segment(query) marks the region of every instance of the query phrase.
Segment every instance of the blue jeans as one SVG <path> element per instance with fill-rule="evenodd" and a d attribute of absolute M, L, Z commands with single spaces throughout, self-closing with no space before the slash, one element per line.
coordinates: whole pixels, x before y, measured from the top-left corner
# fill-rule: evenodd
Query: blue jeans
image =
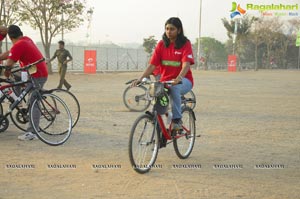
<path fill-rule="evenodd" d="M 35 106 L 33 112 L 33 122 L 35 126 L 39 126 L 40 118 L 40 111 L 37 106 Z M 40 86 L 42 89 L 47 80 L 47 78 L 35 78 L 36 83 L 40 85 Z M 29 104 L 32 104 L 36 98 L 34 95 L 35 94 L 31 92 L 30 95 Z M 30 121 L 29 124 L 27 128 L 27 132 L 31 132 L 34 133 L 33 126 L 32 128 Z M 28 85 L 31 84 L 30 82 Z"/>
<path fill-rule="evenodd" d="M 183 78 L 182 80 L 182 84 L 179 84 L 171 87 L 170 90 L 170 97 L 172 109 L 173 119 L 180 119 L 182 118 L 181 111 L 181 95 L 183 95 L 190 91 L 192 89 L 192 85 L 191 81 L 186 78 Z"/>

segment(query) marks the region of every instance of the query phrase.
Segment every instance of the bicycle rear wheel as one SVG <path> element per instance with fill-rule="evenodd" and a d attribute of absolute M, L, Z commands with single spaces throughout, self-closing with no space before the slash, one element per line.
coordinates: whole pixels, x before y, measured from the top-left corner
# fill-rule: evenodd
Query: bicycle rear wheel
<path fill-rule="evenodd" d="M 57 96 L 63 100 L 65 102 L 69 109 L 72 117 L 72 129 L 76 125 L 79 119 L 80 115 L 80 105 L 75 95 L 69 91 L 62 89 L 55 89 L 51 90 L 53 94 Z"/>
<path fill-rule="evenodd" d="M 126 107 L 131 111 L 136 111 L 141 112 L 146 110 L 150 105 L 151 101 L 148 99 L 146 94 L 147 90 L 148 89 L 141 85 L 140 86 L 134 87 L 129 86 L 124 90 L 123 97 L 123 101 Z"/>
<path fill-rule="evenodd" d="M 40 139 L 45 143 L 49 145 L 54 146 L 60 145 L 66 142 L 70 136 L 72 131 L 72 117 L 70 112 L 66 104 L 58 96 L 51 94 L 43 94 L 36 98 L 32 104 L 29 112 L 30 120 L 32 127 L 34 131 Z M 38 121 L 40 122 L 33 122 Z"/>
<path fill-rule="evenodd" d="M 196 104 L 196 97 L 193 91 L 192 90 L 190 91 L 183 96 L 184 102 L 185 100 L 185 104 L 188 108 L 189 107 L 193 110 L 195 108 Z"/>
<path fill-rule="evenodd" d="M 15 124 L 14 125 L 22 131 L 26 131 L 29 123 L 29 117 L 28 112 L 29 108 L 27 104 L 27 95 L 25 100 L 25 97 L 16 108 L 12 110 L 12 111 L 10 114 L 11 121 Z M 19 90 L 15 87 L 12 88 L 12 89 L 15 93 L 18 97 L 22 91 L 22 88 L 21 86 L 20 88 L 21 90 Z"/>
<path fill-rule="evenodd" d="M 188 158 L 191 153 L 192 152 L 196 136 L 195 119 L 194 113 L 193 112 L 191 108 L 185 107 L 182 112 L 183 132 L 175 138 L 173 140 L 173 144 L 175 151 L 177 155 L 180 159 L 184 159 Z"/>
<path fill-rule="evenodd" d="M 132 127 L 129 142 L 129 155 L 130 161 L 132 166 L 135 171 L 142 174 L 148 172 L 154 164 L 156 160 L 158 154 L 159 144 L 159 139 L 158 134 L 155 130 L 155 125 L 153 119 L 150 115 L 144 114 L 137 119 Z"/>
<path fill-rule="evenodd" d="M 26 108 L 21 108 L 17 107 L 10 113 L 10 117 L 12 121 L 15 125 L 18 128 L 23 131 L 26 131 L 26 129 L 28 125 L 29 121 L 28 110 L 27 106 Z"/>

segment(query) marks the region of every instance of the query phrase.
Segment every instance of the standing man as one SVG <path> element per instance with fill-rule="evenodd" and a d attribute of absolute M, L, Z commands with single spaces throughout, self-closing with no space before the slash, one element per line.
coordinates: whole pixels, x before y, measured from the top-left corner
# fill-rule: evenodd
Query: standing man
<path fill-rule="evenodd" d="M 42 54 L 32 40 L 28 37 L 23 35 L 22 31 L 18 26 L 14 25 L 10 25 L 7 30 L 8 35 L 13 45 L 9 51 L 4 53 L 0 55 L 0 59 L 2 60 L 6 59 L 6 66 L 10 67 L 14 66 L 16 62 L 19 62 L 21 67 L 22 67 L 35 62 L 43 58 Z M 48 72 L 47 67 L 44 61 L 43 62 L 36 64 L 37 69 L 36 73 L 32 74 L 32 76 L 36 83 L 42 88 L 46 82 L 48 77 Z M 29 140 L 38 139 L 34 132 L 30 124 L 28 125 L 27 132 L 23 135 L 22 135 L 17 138 L 24 141 Z M 33 110 L 34 117 L 32 122 L 37 126 L 39 126 L 40 114 L 40 110 L 37 109 Z M 6 35 L 6 30 L 2 27 L 0 30 L 0 39 L 4 39 Z M 8 77 L 10 76 L 10 69 L 5 71 L 5 76 Z M 30 103 L 32 103 L 35 99 L 34 95 L 30 95 Z"/>
<path fill-rule="evenodd" d="M 49 61 L 49 62 L 53 61 L 57 56 L 58 64 L 58 68 L 60 77 L 60 81 L 58 86 L 57 88 L 61 89 L 63 84 L 66 88 L 68 91 L 71 87 L 71 86 L 65 79 L 65 77 L 67 69 L 67 63 L 71 61 L 73 59 L 69 51 L 65 49 L 65 45 L 64 41 L 60 41 L 58 42 L 59 46 L 59 49 L 57 49 L 53 56 Z"/>

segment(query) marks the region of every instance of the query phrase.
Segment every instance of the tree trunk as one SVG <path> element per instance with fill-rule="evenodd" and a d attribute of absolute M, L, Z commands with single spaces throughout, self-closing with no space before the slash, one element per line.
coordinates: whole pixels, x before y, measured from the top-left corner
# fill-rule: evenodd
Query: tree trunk
<path fill-rule="evenodd" d="M 45 44 L 44 47 L 46 59 L 47 60 L 51 59 L 50 58 L 50 44 Z M 48 73 L 51 74 L 53 73 L 52 68 L 52 67 L 51 63 L 49 63 L 47 64 L 48 68 Z"/>
<path fill-rule="evenodd" d="M 271 68 L 270 60 L 271 54 L 271 44 L 267 44 L 267 57 L 266 64 L 266 68 L 269 69 Z"/>
<path fill-rule="evenodd" d="M 257 53 L 258 54 L 257 50 L 258 52 L 258 46 L 256 42 L 255 44 L 255 71 L 258 71 L 258 58 L 257 55 L 258 57 Z"/>
<path fill-rule="evenodd" d="M 241 43 L 239 38 L 236 42 L 236 54 L 235 52 L 237 59 L 236 66 L 236 70 L 239 71 L 241 71 L 240 62 L 239 56 L 240 54 L 240 49 Z"/>
<path fill-rule="evenodd" d="M 208 70 L 208 63 L 207 58 L 204 63 L 204 69 L 205 71 Z"/>
<path fill-rule="evenodd" d="M 208 66 L 209 58 L 211 56 L 206 56 L 208 57 L 205 57 L 204 65 L 204 69 L 205 71 L 208 70 Z"/>

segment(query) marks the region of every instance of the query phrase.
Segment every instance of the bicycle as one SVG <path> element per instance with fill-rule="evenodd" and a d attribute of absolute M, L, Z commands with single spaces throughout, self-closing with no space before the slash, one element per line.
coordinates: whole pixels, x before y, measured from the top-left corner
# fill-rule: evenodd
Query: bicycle
<path fill-rule="evenodd" d="M 48 90 L 48 92 L 54 94 L 59 97 L 65 102 L 69 109 L 71 114 L 73 123 L 72 124 L 72 128 L 74 128 L 78 121 L 80 116 L 80 105 L 78 100 L 74 94 L 69 91 L 62 89 L 57 88 L 55 89 Z M 25 106 L 27 105 L 27 100 L 23 99 L 23 101 L 22 106 L 18 106 L 11 112 L 10 116 L 11 120 L 17 128 L 25 132 L 29 122 L 28 112 L 29 114 L 29 106 Z M 18 92 L 15 86 L 10 89 L 9 88 L 5 91 L 10 95 L 5 95 L 1 92 L 0 101 L 0 114 L 3 114 L 3 108 L 2 104 L 6 98 L 10 103 L 13 103 L 14 101 L 13 97 L 11 96 L 13 94 L 15 98 L 18 96 L 25 87 L 26 86 L 22 86 L 22 87 L 23 88 L 19 87 Z M 0 79 L 0 82 L 11 83 L 15 81 L 21 81 L 21 74 L 18 74 L 18 71 L 13 71 L 12 75 L 11 76 L 12 79 Z M 15 68 L 17 67 L 16 65 Z"/>
<path fill-rule="evenodd" d="M 146 86 L 151 84 L 151 80 L 147 79 L 141 82 L 138 86 L 134 87 L 131 86 L 132 82 L 133 82 L 137 79 L 134 79 L 124 83 L 129 86 L 127 86 L 123 93 L 123 102 L 126 107 L 131 111 L 141 112 L 144 111 L 149 108 L 150 104 L 151 104 L 152 98 L 149 94 L 148 91 L 150 90 Z M 188 94 L 182 95 L 182 104 L 184 104 L 188 106 L 192 109 L 194 109 L 196 105 L 196 99 L 195 95 L 192 90 L 187 93 Z"/>
<path fill-rule="evenodd" d="M 166 103 L 168 95 L 167 95 L 170 85 L 174 81 L 168 81 L 164 82 L 152 82 L 150 88 L 149 92 L 155 103 L 151 112 L 148 111 L 144 114 L 137 118 L 132 127 L 129 139 L 129 157 L 131 165 L 135 171 L 142 174 L 150 171 L 156 160 L 159 149 L 165 147 L 172 142 L 176 155 L 181 159 L 185 159 L 189 157 L 193 149 L 196 136 L 196 131 L 195 122 L 196 118 L 193 110 L 188 106 L 182 105 L 182 131 L 178 131 L 172 130 L 172 123 L 168 117 L 167 125 L 166 127 L 163 117 L 166 116 L 166 117 L 170 116 L 170 112 L 166 112 L 168 105 L 165 106 L 164 110 L 159 110 L 158 105 L 163 99 Z"/>
<path fill-rule="evenodd" d="M 65 102 L 69 109 L 72 117 L 72 127 L 73 129 L 76 125 L 79 119 L 80 115 L 80 105 L 78 100 L 74 94 L 69 91 L 63 89 L 59 89 L 57 88 L 55 89 L 47 90 L 48 93 L 51 93 L 57 96 Z M 23 106 L 27 104 L 25 99 L 22 107 L 18 107 L 11 112 L 10 117 L 12 121 L 15 125 L 18 128 L 23 131 L 26 131 L 26 128 L 29 122 L 29 120 L 28 115 L 30 106 Z M 7 99 L 6 95 L 3 95 L 0 99 L 0 103 L 1 103 L 6 99 Z M 14 99 L 8 99 L 12 104 L 13 103 Z M 0 104 L 0 110 L 2 109 L 2 105 Z"/>
<path fill-rule="evenodd" d="M 16 109 L 21 102 L 30 92 L 35 98 L 30 105 L 29 112 L 29 121 L 32 127 L 34 132 L 40 140 L 49 145 L 54 146 L 60 145 L 66 142 L 69 138 L 71 134 L 72 130 L 72 120 L 70 112 L 66 104 L 57 96 L 46 91 L 41 89 L 40 87 L 30 75 L 36 72 L 36 65 L 44 60 L 44 58 L 14 71 L 13 72 L 19 71 L 23 71 L 27 73 L 28 80 L 24 81 L 20 81 L 16 82 L 6 81 L 8 84 L 0 86 L 0 91 L 8 98 L 10 98 L 6 92 L 2 92 L 6 89 L 21 86 L 27 85 L 16 100 L 12 101 L 6 113 L 0 116 L 0 132 L 4 131 L 8 128 L 9 124 L 8 115 L 10 115 L 14 109 Z M 40 124 L 35 124 L 33 121 L 38 118 Z M 0 66 L 1 70 L 8 68 L 5 66 Z M 38 114 L 35 113 L 37 110 Z"/>

